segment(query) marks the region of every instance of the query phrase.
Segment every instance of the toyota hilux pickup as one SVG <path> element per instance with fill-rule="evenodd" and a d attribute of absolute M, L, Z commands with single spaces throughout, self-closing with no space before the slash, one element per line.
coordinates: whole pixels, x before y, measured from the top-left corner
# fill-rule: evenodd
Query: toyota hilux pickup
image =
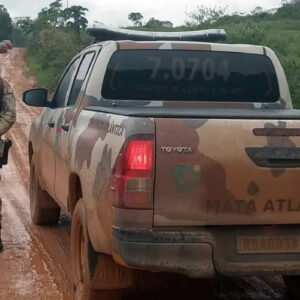
<path fill-rule="evenodd" d="M 138 272 L 164 272 L 184 275 L 194 278 L 212 278 L 219 274 L 239 276 L 276 273 L 284 275 L 288 285 L 292 286 L 300 272 L 300 113 L 293 108 L 287 81 L 282 66 L 272 50 L 264 46 L 220 44 L 209 42 L 180 41 L 181 37 L 174 35 L 162 41 L 160 36 L 147 40 L 110 40 L 93 44 L 74 57 L 64 74 L 53 97 L 49 101 L 46 89 L 36 89 L 25 92 L 22 100 L 29 105 L 45 108 L 33 122 L 29 138 L 30 182 L 30 204 L 32 219 L 37 225 L 52 225 L 58 222 L 61 207 L 72 215 L 71 250 L 75 294 L 78 299 L 91 299 L 96 292 L 109 297 L 120 295 L 135 284 Z"/>

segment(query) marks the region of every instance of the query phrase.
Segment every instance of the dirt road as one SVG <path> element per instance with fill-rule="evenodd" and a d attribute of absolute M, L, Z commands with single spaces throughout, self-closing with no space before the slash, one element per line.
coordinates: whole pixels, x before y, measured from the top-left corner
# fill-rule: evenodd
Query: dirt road
<path fill-rule="evenodd" d="M 71 283 L 68 276 L 70 272 L 69 257 L 69 220 L 62 219 L 60 227 L 40 228 L 32 225 L 30 220 L 28 190 L 28 169 L 27 138 L 31 121 L 40 110 L 26 107 L 20 100 L 23 91 L 34 86 L 34 80 L 26 78 L 24 74 L 24 49 L 15 49 L 8 54 L 0 55 L 0 73 L 11 85 L 18 99 L 17 106 L 17 123 L 7 136 L 13 140 L 14 145 L 11 153 L 9 166 L 2 170 L 1 192 L 1 196 L 3 200 L 3 239 L 5 250 L 0 256 L 0 299 L 71 299 Z"/>
<path fill-rule="evenodd" d="M 72 299 L 72 287 L 70 275 L 69 246 L 70 240 L 70 221 L 68 217 L 62 216 L 58 227 L 40 228 L 31 224 L 29 209 L 28 184 L 27 138 L 31 121 L 40 110 L 26 107 L 20 100 L 23 91 L 34 86 L 34 80 L 26 77 L 24 73 L 24 49 L 15 49 L 7 54 L 0 54 L 0 74 L 11 84 L 18 99 L 17 106 L 18 119 L 15 126 L 8 136 L 15 142 L 11 153 L 9 165 L 1 171 L 2 179 L 0 186 L 0 191 L 3 202 L 3 238 L 5 250 L 0 256 L 0 299 Z M 213 282 L 211 286 L 204 282 L 183 281 L 179 283 L 168 285 L 163 289 L 160 285 L 160 292 L 152 288 L 144 289 L 134 298 L 139 299 L 171 299 L 228 300 L 287 300 L 284 284 L 279 276 L 264 278 L 252 278 L 220 279 Z M 131 293 L 125 298 L 132 299 Z"/>

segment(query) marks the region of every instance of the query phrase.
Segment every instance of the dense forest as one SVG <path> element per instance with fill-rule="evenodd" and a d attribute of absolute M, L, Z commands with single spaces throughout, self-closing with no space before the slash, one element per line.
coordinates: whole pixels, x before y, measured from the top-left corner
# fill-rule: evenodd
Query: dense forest
<path fill-rule="evenodd" d="M 227 43 L 242 43 L 263 45 L 271 47 L 277 53 L 286 71 L 295 107 L 300 108 L 300 0 L 285 0 L 280 8 L 267 11 L 260 7 L 256 7 L 251 13 L 228 13 L 226 8 L 220 7 L 199 6 L 196 10 L 187 14 L 186 22 L 182 26 L 174 27 L 171 21 L 152 18 L 143 23 L 143 16 L 141 12 L 133 12 L 129 14 L 128 18 L 133 24 L 132 28 L 140 30 L 165 31 L 181 31 L 214 28 L 224 28 L 227 33 Z M 87 8 L 80 6 L 73 6 L 64 9 L 61 0 L 56 0 L 47 7 L 41 10 L 36 19 L 24 18 L 13 23 L 5 7 L 0 4 L 0 39 L 12 39 L 15 45 L 27 46 L 27 62 L 30 70 L 37 78 L 40 85 L 50 88 L 54 88 L 63 70 L 70 60 L 80 49 L 89 44 L 93 40 L 85 32 L 88 22 L 86 18 Z"/>

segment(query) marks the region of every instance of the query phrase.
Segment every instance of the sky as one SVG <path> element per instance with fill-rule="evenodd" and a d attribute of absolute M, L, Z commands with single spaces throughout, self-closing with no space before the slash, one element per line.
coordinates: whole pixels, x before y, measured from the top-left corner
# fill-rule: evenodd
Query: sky
<path fill-rule="evenodd" d="M 89 9 L 87 16 L 91 25 L 95 21 L 101 22 L 107 25 L 118 26 L 123 26 L 130 25 L 128 18 L 128 14 L 132 12 L 141 12 L 144 17 L 144 22 L 153 17 L 162 20 L 169 20 L 175 25 L 179 25 L 184 24 L 186 17 L 186 13 L 194 10 L 200 5 L 221 6 L 227 6 L 230 12 L 240 11 L 245 12 L 249 12 L 258 6 L 268 9 L 279 7 L 283 0 L 224 0 L 220 1 L 216 0 L 125 0 L 109 0 L 105 1 L 101 0 L 63 0 L 65 7 L 69 2 L 69 6 L 74 5 L 81 5 Z M 53 0 L 0 0 L 0 4 L 3 4 L 8 10 L 12 18 L 24 16 L 36 17 L 38 12 L 43 8 L 48 6 Z"/>

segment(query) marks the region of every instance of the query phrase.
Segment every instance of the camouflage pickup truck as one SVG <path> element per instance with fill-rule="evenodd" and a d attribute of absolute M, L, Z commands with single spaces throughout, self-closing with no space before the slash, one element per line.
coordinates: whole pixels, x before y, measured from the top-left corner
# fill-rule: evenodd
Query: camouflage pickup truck
<path fill-rule="evenodd" d="M 71 257 L 74 273 L 75 294 L 78 299 L 91 299 L 96 292 L 109 298 L 119 295 L 136 283 L 136 273 L 149 271 L 182 274 L 194 278 L 214 278 L 217 274 L 234 275 L 253 275 L 275 273 L 284 275 L 289 286 L 300 273 L 300 113 L 293 109 L 286 77 L 279 61 L 271 49 L 261 46 L 220 44 L 205 42 L 159 41 L 121 41 L 99 42 L 85 49 L 73 59 L 62 78 L 53 98 L 49 100 L 45 88 L 24 92 L 24 102 L 32 106 L 46 107 L 32 124 L 29 138 L 30 182 L 30 205 L 33 222 L 39 225 L 50 225 L 58 222 L 61 207 L 72 215 L 71 246 Z"/>

